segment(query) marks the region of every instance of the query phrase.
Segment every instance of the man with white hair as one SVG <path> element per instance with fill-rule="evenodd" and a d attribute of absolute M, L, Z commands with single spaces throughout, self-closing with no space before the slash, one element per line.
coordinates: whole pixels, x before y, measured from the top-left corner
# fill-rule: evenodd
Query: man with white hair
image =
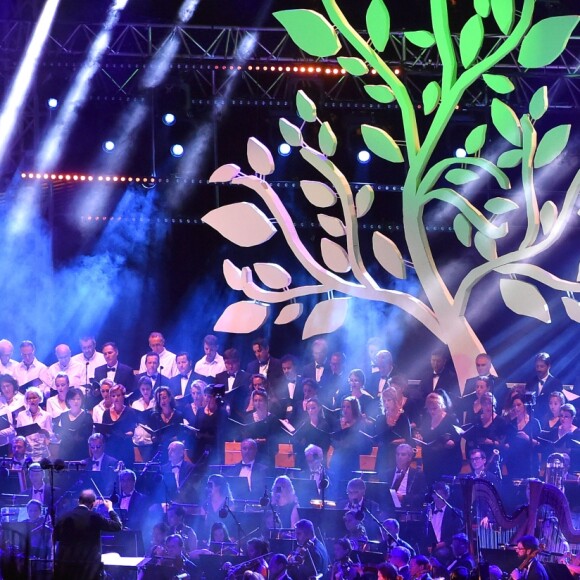
<path fill-rule="evenodd" d="M 81 352 L 73 356 L 71 360 L 75 363 L 80 365 L 83 369 L 83 384 L 88 384 L 95 375 L 95 369 L 100 366 L 107 364 L 103 354 L 96 349 L 96 339 L 92 336 L 83 336 L 80 341 Z"/>
<path fill-rule="evenodd" d="M 79 364 L 73 361 L 71 357 L 72 355 L 70 347 L 65 344 L 59 344 L 55 349 L 55 354 L 57 361 L 48 368 L 52 381 L 51 385 L 54 390 L 56 377 L 60 374 L 66 374 L 69 379 L 69 385 L 72 387 L 80 387 L 84 382 L 84 373 L 85 369 Z"/>
<path fill-rule="evenodd" d="M 5 339 L 0 339 L 0 374 L 7 374 L 13 376 L 16 368 L 19 363 L 11 358 L 14 350 L 14 346 L 9 340 Z"/>
<path fill-rule="evenodd" d="M 32 381 L 38 380 L 42 383 L 37 385 L 42 390 L 44 394 L 49 394 L 52 382 L 52 378 L 48 370 L 47 366 L 40 362 L 35 355 L 35 346 L 31 340 L 24 340 L 20 345 L 21 362 L 17 364 L 13 375 L 20 387 L 26 385 Z"/>

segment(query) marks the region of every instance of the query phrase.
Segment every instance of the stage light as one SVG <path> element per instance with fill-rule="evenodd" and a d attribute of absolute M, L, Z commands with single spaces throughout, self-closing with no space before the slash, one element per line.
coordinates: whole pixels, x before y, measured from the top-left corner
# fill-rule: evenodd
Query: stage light
<path fill-rule="evenodd" d="M 359 163 L 364 164 L 366 164 L 370 162 L 371 156 L 369 152 L 365 150 L 361 150 L 357 155 L 357 159 Z"/>
<path fill-rule="evenodd" d="M 465 158 L 467 155 L 467 153 L 465 149 L 463 148 L 457 148 L 455 151 L 455 156 L 459 158 Z"/>
<path fill-rule="evenodd" d="M 108 140 L 103 143 L 103 150 L 108 153 L 112 152 L 115 148 L 115 144 L 113 141 L 109 140 Z"/>
<path fill-rule="evenodd" d="M 285 157 L 290 155 L 291 151 L 291 146 L 286 143 L 281 143 L 278 148 L 278 151 L 280 155 Z"/>
<path fill-rule="evenodd" d="M 184 149 L 182 145 L 180 144 L 175 144 L 171 147 L 170 151 L 172 156 L 177 158 L 182 157 L 184 153 Z"/>
<path fill-rule="evenodd" d="M 174 114 L 170 113 L 167 113 L 163 115 L 162 119 L 163 123 L 167 126 L 171 126 L 175 124 L 176 120 L 176 118 Z"/>
<path fill-rule="evenodd" d="M 47 105 L 49 109 L 56 109 L 58 106 L 58 100 L 55 98 L 52 97 L 47 100 Z"/>

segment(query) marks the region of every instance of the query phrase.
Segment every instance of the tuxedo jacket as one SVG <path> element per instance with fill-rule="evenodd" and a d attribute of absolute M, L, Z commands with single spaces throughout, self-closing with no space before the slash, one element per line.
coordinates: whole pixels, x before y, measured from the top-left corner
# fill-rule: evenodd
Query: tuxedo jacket
<path fill-rule="evenodd" d="M 316 380 L 316 362 L 312 362 L 305 365 L 302 369 L 302 377 Z M 323 371 L 320 380 L 318 383 L 321 387 L 325 387 L 330 380 L 332 372 L 329 365 L 326 363 L 322 365 Z"/>
<path fill-rule="evenodd" d="M 114 378 L 115 383 L 124 385 L 128 393 L 134 391 L 135 381 L 135 376 L 132 368 L 127 365 L 118 362 Z M 105 378 L 107 378 L 107 365 L 103 365 L 95 368 L 95 380 L 100 381 Z"/>
<path fill-rule="evenodd" d="M 266 485 L 266 479 L 269 475 L 269 469 L 267 465 L 258 462 L 254 462 L 251 472 L 251 497 L 260 497 L 263 495 Z M 243 464 L 241 462 L 234 465 L 231 471 L 231 475 L 239 477 L 239 474 Z"/>
<path fill-rule="evenodd" d="M 536 418 L 542 418 L 549 410 L 549 401 L 550 393 L 556 391 L 562 392 L 562 384 L 559 379 L 551 375 L 549 375 L 544 384 L 541 393 L 538 394 L 538 381 L 537 377 L 530 381 L 526 385 L 526 392 L 532 392 L 536 394 L 536 405 L 534 414 Z"/>
<path fill-rule="evenodd" d="M 411 466 L 408 471 L 406 494 L 401 502 L 402 507 L 414 509 L 420 509 L 423 503 L 427 487 L 424 473 Z M 395 475 L 395 468 L 391 468 L 385 472 L 385 476 L 384 481 L 390 486 L 392 486 Z"/>
<path fill-rule="evenodd" d="M 122 530 L 122 524 L 116 512 L 110 512 L 107 518 L 83 506 L 79 505 L 58 519 L 54 528 L 53 537 L 55 544 L 55 573 L 54 578 L 58 580 L 70 578 L 83 578 L 83 580 L 91 580 L 99 578 L 101 567 L 101 531 L 115 532 Z"/>
<path fill-rule="evenodd" d="M 446 366 L 440 374 L 436 389 L 444 389 L 454 403 L 459 397 L 459 389 L 457 376 L 453 370 Z M 421 390 L 423 399 L 425 399 L 429 393 L 433 392 L 433 372 L 426 374 L 421 381 Z"/>
<path fill-rule="evenodd" d="M 239 387 L 249 387 L 250 383 L 251 376 L 247 371 L 239 370 L 236 374 L 231 390 L 235 389 Z M 225 385 L 227 390 L 228 386 L 228 382 L 229 374 L 226 370 L 217 374 L 215 378 L 215 384 L 221 384 Z"/>
<path fill-rule="evenodd" d="M 42 505 L 46 507 L 50 507 L 51 505 L 52 494 L 50 484 L 45 483 L 44 488 L 44 492 L 43 496 Z M 34 499 L 38 499 L 33 492 L 33 486 L 24 491 L 24 493 L 27 497 L 27 501 Z M 54 502 L 57 502 L 62 494 L 62 490 L 56 486 L 54 489 Z"/>
<path fill-rule="evenodd" d="M 382 376 L 378 371 L 369 376 L 366 380 L 364 388 L 368 392 L 374 397 L 378 397 L 378 392 L 379 386 Z M 387 378 L 387 382 L 394 373 L 394 369 Z M 384 389 L 388 387 L 388 383 L 382 388 Z"/>
<path fill-rule="evenodd" d="M 163 386 L 170 387 L 170 378 L 160 373 L 158 373 L 155 381 L 153 381 L 153 390 L 158 387 Z M 147 376 L 147 373 L 140 373 L 135 378 L 135 383 L 136 385 L 141 377 Z"/>
<path fill-rule="evenodd" d="M 129 504 L 126 514 L 126 517 L 124 518 L 126 527 L 132 530 L 140 530 L 144 519 L 147 515 L 148 497 L 134 490 L 130 497 Z M 121 498 L 120 496 L 119 503 L 116 507 L 120 509 L 120 504 Z"/>
<path fill-rule="evenodd" d="M 111 473 L 116 468 L 118 464 L 118 460 L 115 458 L 106 454 L 101 457 L 100 471 L 106 473 Z M 84 460 L 85 464 L 85 470 L 92 471 L 92 458 L 87 456 Z"/>
<path fill-rule="evenodd" d="M 177 374 L 176 376 L 172 377 L 169 381 L 168 385 L 174 397 L 182 395 L 181 382 L 181 374 Z M 186 384 L 186 389 L 182 396 L 188 396 L 191 392 L 191 383 L 198 377 L 194 371 L 191 371 Z"/>
<path fill-rule="evenodd" d="M 194 464 L 184 461 L 180 466 L 178 478 L 179 482 L 179 489 L 177 486 L 170 462 L 161 466 L 161 473 L 163 477 L 164 486 L 159 491 L 161 495 L 161 501 L 165 501 L 163 496 L 166 492 L 169 500 L 181 499 L 182 500 L 190 500 L 186 503 L 193 503 L 189 492 L 193 492 L 194 482 Z"/>
<path fill-rule="evenodd" d="M 454 535 L 463 531 L 464 525 L 463 519 L 461 513 L 458 509 L 452 509 L 446 506 L 443 516 L 441 530 L 441 541 L 450 546 Z M 429 523 L 428 530 L 428 545 L 433 545 L 437 543 L 435 534 L 431 523 Z"/>
<path fill-rule="evenodd" d="M 270 357 L 270 360 L 268 368 L 267 377 L 271 388 L 276 388 L 278 382 L 283 379 L 284 375 L 281 362 L 278 358 Z M 249 375 L 258 374 L 260 373 L 260 365 L 257 359 L 255 359 L 248 364 L 246 371 Z"/>

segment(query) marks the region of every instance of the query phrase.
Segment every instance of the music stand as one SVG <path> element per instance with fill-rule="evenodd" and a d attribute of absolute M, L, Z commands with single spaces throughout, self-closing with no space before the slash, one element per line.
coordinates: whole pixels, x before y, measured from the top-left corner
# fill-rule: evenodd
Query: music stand
<path fill-rule="evenodd" d="M 301 519 L 307 519 L 311 521 L 316 529 L 321 529 L 325 537 L 337 538 L 345 535 L 346 531 L 343 518 L 346 512 L 340 509 L 322 509 L 306 507 L 298 507 L 299 515 Z"/>

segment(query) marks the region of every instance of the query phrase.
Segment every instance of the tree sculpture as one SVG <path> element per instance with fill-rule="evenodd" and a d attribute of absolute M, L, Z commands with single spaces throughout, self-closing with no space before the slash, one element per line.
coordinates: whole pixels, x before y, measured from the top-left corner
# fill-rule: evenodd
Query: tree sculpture
<path fill-rule="evenodd" d="M 501 274 L 500 291 L 506 306 L 516 313 L 550 322 L 549 308 L 536 285 L 543 285 L 563 292 L 562 302 L 570 319 L 580 323 L 580 306 L 571 293 L 580 291 L 579 280 L 564 280 L 529 262 L 559 241 L 569 219 L 577 219 L 575 204 L 580 192 L 580 169 L 576 173 L 563 199 L 545 201 L 540 207 L 535 188 L 535 171 L 554 161 L 567 145 L 571 125 L 559 125 L 538 136 L 534 124 L 548 109 L 548 87 L 542 87 L 531 97 L 529 112 L 519 117 L 499 96 L 491 101 L 491 127 L 485 124 L 473 128 L 465 141 L 466 158 L 451 157 L 433 163 L 432 156 L 466 91 L 481 78 L 498 96 L 515 90 L 510 78 L 489 72 L 519 46 L 518 63 L 525 68 L 546 67 L 562 54 L 580 16 L 550 17 L 531 25 L 536 0 L 523 0 L 521 11 L 516 13 L 514 0 L 474 0 L 474 13 L 460 31 L 458 49 L 453 45 L 446 0 L 430 0 L 432 30 L 406 31 L 406 41 L 423 48 L 437 47 L 441 62 L 441 82 L 431 81 L 422 92 L 422 110 L 416 109 L 404 84 L 382 56 L 390 36 L 389 10 L 383 0 L 372 0 L 366 11 L 367 32 L 363 35 L 350 25 L 335 0 L 322 0 L 327 15 L 301 8 L 274 13 L 300 49 L 316 57 L 333 57 L 347 44 L 358 57 L 338 56 L 338 62 L 349 74 L 362 77 L 368 97 L 380 103 L 398 103 L 404 134 L 395 138 L 379 127 L 365 124 L 360 128 L 367 147 L 377 156 L 389 163 L 407 163 L 408 171 L 401 194 L 406 251 L 428 301 L 424 302 L 407 293 L 381 287 L 369 272 L 359 245 L 359 224 L 373 207 L 374 191 L 368 184 L 354 192 L 343 174 L 331 160 L 338 142 L 329 123 L 319 120 L 315 105 L 302 90 L 295 96 L 301 127 L 280 118 L 280 132 L 289 145 L 299 148 L 302 159 L 321 175 L 322 181 L 301 181 L 301 188 L 308 202 L 323 210 L 339 203 L 341 218 L 321 213 L 317 216 L 326 236 L 320 240 L 321 260 L 315 258 L 302 241 L 282 198 L 265 179 L 275 168 L 270 151 L 253 137 L 248 140 L 247 159 L 255 175 L 244 174 L 236 164 L 223 165 L 212 174 L 209 182 L 230 182 L 248 187 L 263 200 L 273 220 L 248 201 L 224 206 L 207 213 L 202 219 L 233 243 L 248 247 L 266 242 L 279 228 L 294 256 L 316 284 L 291 287 L 291 275 L 275 263 L 257 263 L 240 269 L 227 259 L 222 266 L 227 283 L 250 299 L 229 305 L 214 327 L 217 331 L 252 332 L 265 322 L 272 304 L 284 304 L 274 322 L 281 325 L 295 321 L 302 313 L 301 297 L 316 294 L 324 297 L 307 316 L 302 338 L 333 331 L 345 321 L 349 297 L 378 301 L 400 307 L 448 345 L 462 383 L 471 374 L 475 355 L 485 350 L 465 316 L 472 288 L 492 271 Z M 480 263 L 466 273 L 453 294 L 435 264 L 424 224 L 425 208 L 434 201 L 454 206 L 453 229 L 460 243 L 478 253 Z M 479 209 L 469 198 L 469 185 L 487 175 L 506 193 L 511 187 L 506 168 L 518 175 L 526 203 L 521 206 L 507 196 L 490 199 Z M 397 245 L 380 231 L 372 233 L 373 257 L 392 277 L 406 278 L 406 264 Z M 511 146 L 494 161 L 479 156 L 489 130 L 496 130 Z M 482 55 L 486 29 L 497 25 L 504 37 Z M 306 143 L 303 134 L 306 123 L 318 124 L 318 148 Z M 526 221 L 524 234 L 509 231 L 510 221 L 525 211 Z M 416 115 L 427 115 L 432 119 L 421 136 Z M 496 240 L 512 237 L 509 251 L 500 252 Z"/>

